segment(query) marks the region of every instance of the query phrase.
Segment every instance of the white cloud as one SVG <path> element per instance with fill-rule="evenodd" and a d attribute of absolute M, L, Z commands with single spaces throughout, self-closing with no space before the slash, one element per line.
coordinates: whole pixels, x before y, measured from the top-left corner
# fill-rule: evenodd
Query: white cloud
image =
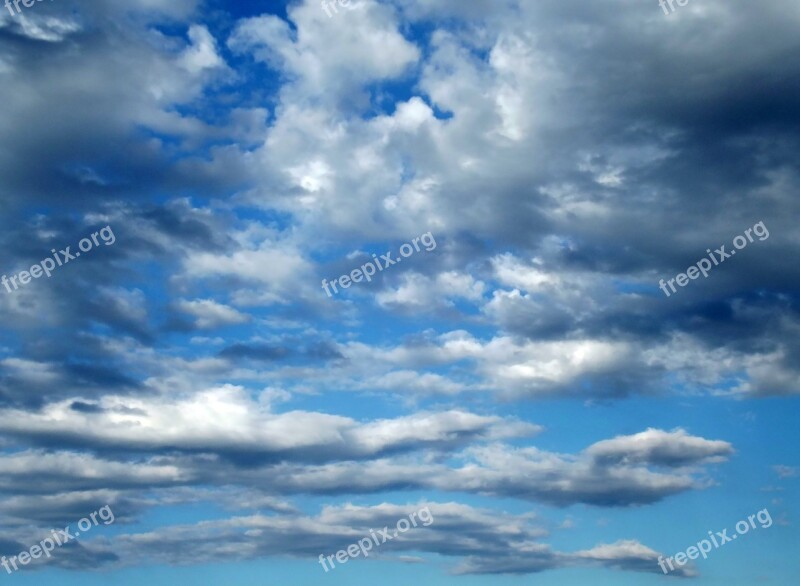
<path fill-rule="evenodd" d="M 296 29 L 292 29 L 289 23 L 276 16 L 263 16 L 247 19 L 239 23 L 229 42 L 232 49 L 242 52 L 248 52 L 295 78 L 295 98 L 305 98 L 329 91 L 334 99 L 341 99 L 348 95 L 357 94 L 362 84 L 397 77 L 419 58 L 419 50 L 398 31 L 398 22 L 390 7 L 366 0 L 362 0 L 360 8 L 339 15 L 340 22 L 331 21 L 314 1 L 291 5 L 288 11 L 288 17 Z"/>
<path fill-rule="evenodd" d="M 225 60 L 219 55 L 217 50 L 216 41 L 206 27 L 202 25 L 193 25 L 189 28 L 188 35 L 192 44 L 185 49 L 179 60 L 180 65 L 186 69 L 190 74 L 198 74 L 206 70 L 213 69 L 226 68 Z"/>
<path fill-rule="evenodd" d="M 210 299 L 203 300 L 182 300 L 178 301 L 177 306 L 180 310 L 191 315 L 196 318 L 195 325 L 201 329 L 210 329 L 228 325 L 233 325 L 247 323 L 250 319 L 249 315 L 244 314 L 229 306 L 218 303 Z"/>
<path fill-rule="evenodd" d="M 288 454 L 294 452 L 300 458 L 305 451 L 349 457 L 374 456 L 386 450 L 405 448 L 412 449 L 462 443 L 481 438 L 524 436 L 538 431 L 536 426 L 514 422 L 500 417 L 486 417 L 459 411 L 450 411 L 436 414 L 420 413 L 396 419 L 389 419 L 360 424 L 349 418 L 317 412 L 295 411 L 279 414 L 271 412 L 271 404 L 283 395 L 263 393 L 254 401 L 242 387 L 226 385 L 190 395 L 154 398 L 105 396 L 96 402 L 86 403 L 91 409 L 74 409 L 75 399 L 49 404 L 38 413 L 9 410 L 0 415 L 0 431 L 33 438 L 57 433 L 86 445 L 99 444 L 124 449 L 173 449 L 221 452 L 235 451 L 252 454 Z M 297 429 L 306 429 L 302 435 L 292 433 Z"/>
<path fill-rule="evenodd" d="M 411 308 L 417 310 L 429 310 L 445 306 L 451 306 L 454 299 L 462 299 L 475 302 L 481 299 L 486 285 L 468 274 L 451 271 L 438 274 L 434 277 L 430 277 L 414 272 L 404 273 L 400 278 L 401 284 L 395 288 L 390 287 L 376 294 L 376 300 L 378 304 L 387 307 L 394 307 Z"/>

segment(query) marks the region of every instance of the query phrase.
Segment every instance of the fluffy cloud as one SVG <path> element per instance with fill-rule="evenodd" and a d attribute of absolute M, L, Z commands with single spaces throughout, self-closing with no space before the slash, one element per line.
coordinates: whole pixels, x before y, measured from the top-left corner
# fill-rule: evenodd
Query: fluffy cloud
<path fill-rule="evenodd" d="M 249 317 L 233 308 L 216 302 L 210 299 L 194 301 L 183 300 L 179 301 L 177 305 L 180 310 L 195 317 L 195 324 L 198 329 L 213 329 L 221 326 L 241 324 L 249 321 Z"/>
<path fill-rule="evenodd" d="M 195 563 L 285 555 L 316 558 L 406 509 L 399 505 L 336 505 L 310 516 L 288 500 L 297 495 L 336 499 L 415 491 L 468 499 L 514 499 L 544 507 L 653 505 L 714 483 L 713 467 L 735 453 L 753 464 L 752 442 L 739 442 L 740 427 L 723 441 L 674 418 L 642 417 L 641 426 L 620 435 L 613 420 L 583 430 L 584 403 L 702 398 L 713 416 L 767 396 L 787 402 L 800 392 L 798 294 L 797 237 L 798 64 L 793 55 L 800 15 L 796 1 L 697 0 L 666 19 L 654 2 L 598 0 L 573 8 L 563 1 L 357 0 L 359 6 L 329 18 L 316 1 L 295 1 L 277 14 L 193 0 L 111 0 L 39 4 L 14 16 L 0 11 L 0 156 L 3 274 L 12 275 L 106 224 L 114 227 L 117 241 L 12 294 L 0 289 L 0 482 L 4 533 L 0 553 L 20 551 L 42 525 L 70 521 L 110 502 L 124 524 L 159 506 L 202 502 L 234 508 L 241 517 L 145 530 L 75 545 L 55 564 L 74 569 L 138 562 Z M 439 503 L 436 525 L 396 543 L 396 553 L 451 556 L 456 573 L 526 573 L 569 567 L 657 571 L 654 551 L 631 535 L 604 537 L 564 552 L 544 543 L 546 524 L 525 515 L 478 510 L 461 503 Z M 438 249 L 377 276 L 369 285 L 328 300 L 318 283 L 429 229 L 437 237 Z M 667 300 L 656 287 L 761 219 L 772 233 Z M 568 449 L 536 447 L 530 437 L 565 420 L 582 437 Z M 565 416 L 538 420 L 538 401 L 555 399 Z M 787 479 L 797 471 L 787 464 L 774 470 Z"/>
<path fill-rule="evenodd" d="M 50 404 L 38 413 L 9 410 L 0 418 L 0 431 L 49 444 L 55 439 L 78 446 L 88 447 L 96 445 L 119 450 L 178 450 L 189 452 L 241 453 L 280 459 L 331 459 L 373 457 L 394 451 L 453 446 L 476 439 L 524 436 L 536 431 L 538 427 L 495 417 L 485 417 L 460 411 L 416 415 L 361 424 L 349 418 L 315 412 L 293 411 L 281 414 L 271 413 L 269 393 L 262 401 L 253 401 L 242 388 L 228 385 L 178 399 L 174 397 L 144 398 L 106 396 L 96 402 L 89 403 L 71 400 Z M 297 428 L 308 430 L 301 436 L 290 432 Z"/>

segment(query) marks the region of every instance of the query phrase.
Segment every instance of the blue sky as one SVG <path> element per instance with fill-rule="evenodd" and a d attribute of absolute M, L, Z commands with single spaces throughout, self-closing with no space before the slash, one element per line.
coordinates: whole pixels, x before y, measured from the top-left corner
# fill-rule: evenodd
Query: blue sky
<path fill-rule="evenodd" d="M 317 584 L 658 584 L 681 579 L 698 584 L 789 584 L 800 570 L 794 551 L 800 470 L 796 416 L 800 383 L 798 237 L 798 5 L 788 0 L 694 0 L 670 12 L 653 0 L 350 0 L 350 7 L 310 1 L 62 0 L 0 10 L 0 319 L 0 560 L 16 559 L 51 533 L 108 506 L 116 517 L 10 574 L 0 566 L 0 580 L 25 584 Z M 318 561 L 426 506 L 434 520 L 326 573 Z M 665 576 L 657 563 L 761 511 L 771 521 Z M 694 279 L 688 269 L 722 245 L 737 252 Z M 35 267 L 67 247 L 82 254 L 38 277 Z M 396 261 L 365 283 L 356 271 L 388 253 Z"/>

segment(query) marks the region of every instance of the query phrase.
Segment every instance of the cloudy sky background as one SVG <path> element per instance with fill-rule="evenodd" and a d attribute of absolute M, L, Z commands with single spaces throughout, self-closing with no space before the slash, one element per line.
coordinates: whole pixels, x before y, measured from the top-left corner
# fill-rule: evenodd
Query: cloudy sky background
<path fill-rule="evenodd" d="M 357 0 L 329 18 L 317 1 L 59 0 L 0 14 L 0 270 L 9 277 L 108 224 L 116 238 L 12 294 L 0 291 L 0 555 L 13 556 L 108 503 L 117 517 L 56 552 L 52 559 L 0 580 L 32 584 L 387 584 L 657 584 L 666 581 L 656 562 L 767 507 L 774 521 L 677 572 L 696 584 L 787 584 L 798 575 L 796 509 L 800 480 L 797 417 L 800 370 L 799 187 L 800 5 L 792 0 L 695 0 L 666 17 L 655 0 Z M 317 560 L 427 504 L 436 520 L 326 575 Z M 667 299 L 657 281 L 671 278 L 761 220 L 770 233 Z M 330 299 L 321 285 L 429 231 L 437 244 Z"/>

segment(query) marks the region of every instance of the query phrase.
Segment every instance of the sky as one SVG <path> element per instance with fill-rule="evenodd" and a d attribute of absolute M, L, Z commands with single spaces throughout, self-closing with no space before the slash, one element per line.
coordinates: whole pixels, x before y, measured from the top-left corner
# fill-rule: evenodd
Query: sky
<path fill-rule="evenodd" d="M 650 0 L 196 0 L 28 0 L 0 7 L 0 562 L 0 583 L 28 585 L 387 585 L 506 586 L 792 584 L 800 573 L 798 556 L 800 340 L 800 164 L 800 5 L 794 0 L 690 0 L 683 6 Z M 387 527 L 390 539 L 369 538 Z"/>

